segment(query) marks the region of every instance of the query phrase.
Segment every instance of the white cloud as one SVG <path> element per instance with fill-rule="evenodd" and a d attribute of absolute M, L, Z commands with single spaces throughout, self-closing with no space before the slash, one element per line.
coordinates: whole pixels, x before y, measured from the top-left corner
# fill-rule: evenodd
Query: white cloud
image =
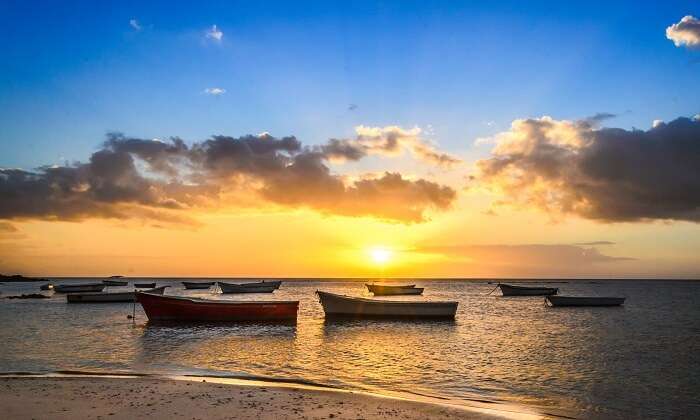
<path fill-rule="evenodd" d="M 656 128 L 664 124 L 664 121 L 659 119 L 655 119 L 654 121 L 653 119 L 652 127 L 655 128 Z"/>
<path fill-rule="evenodd" d="M 214 40 L 217 42 L 221 42 L 223 35 L 224 35 L 222 31 L 218 29 L 217 25 L 212 25 L 212 26 L 206 33 L 206 37 Z"/>
<path fill-rule="evenodd" d="M 130 19 L 129 24 L 131 27 L 137 31 L 140 31 L 142 28 L 141 24 L 135 19 Z"/>
<path fill-rule="evenodd" d="M 225 89 L 216 87 L 212 87 L 214 88 L 206 88 L 204 91 L 204 93 L 209 95 L 218 96 L 223 95 L 226 91 Z"/>
<path fill-rule="evenodd" d="M 668 27 L 666 30 L 666 36 L 670 41 L 671 39 L 678 48 L 684 45 L 688 47 L 700 47 L 700 20 L 690 15 L 687 15 L 681 19 L 681 21 Z"/>

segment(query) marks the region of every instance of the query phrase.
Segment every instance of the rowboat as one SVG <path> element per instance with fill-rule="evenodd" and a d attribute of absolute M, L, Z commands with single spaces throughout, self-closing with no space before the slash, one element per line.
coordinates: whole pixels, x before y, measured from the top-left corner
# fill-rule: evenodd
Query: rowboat
<path fill-rule="evenodd" d="M 371 299 L 352 297 L 325 292 L 317 291 L 326 317 L 389 318 L 449 318 L 454 319 L 459 302 L 449 301 L 418 302 L 408 301 L 395 301 Z"/>
<path fill-rule="evenodd" d="M 149 320 L 154 322 L 165 321 L 188 322 L 249 322 L 253 321 L 282 322 L 296 321 L 299 301 L 238 301 L 216 300 L 174 296 L 163 296 L 141 292 L 136 292 L 136 298 L 141 304 Z"/>
<path fill-rule="evenodd" d="M 215 282 L 184 282 L 183 280 L 182 284 L 184 285 L 185 289 L 207 289 L 209 288 L 215 284 Z"/>
<path fill-rule="evenodd" d="M 584 297 L 562 296 L 548 296 L 544 299 L 549 305 L 554 307 L 575 306 L 620 306 L 625 302 L 626 298 L 622 297 Z"/>
<path fill-rule="evenodd" d="M 127 292 L 120 292 L 104 293 L 100 292 L 94 293 L 79 293 L 67 295 L 67 303 L 104 303 L 127 302 L 135 302 L 135 291 L 129 291 Z M 152 293 L 160 295 L 164 293 L 165 288 L 170 286 L 163 286 L 158 288 L 147 290 L 148 293 Z"/>
<path fill-rule="evenodd" d="M 558 292 L 558 288 L 538 287 L 523 286 L 519 286 L 504 284 L 499 283 L 498 285 L 500 288 L 503 296 L 539 296 L 556 295 Z"/>
<path fill-rule="evenodd" d="M 282 283 L 282 281 L 268 281 L 262 280 L 264 281 L 249 283 L 242 283 L 238 284 L 239 286 L 246 287 L 250 287 L 269 286 L 274 286 L 275 289 L 279 289 Z"/>
<path fill-rule="evenodd" d="M 128 285 L 128 281 L 114 280 L 103 280 L 102 283 L 107 286 L 124 286 Z"/>
<path fill-rule="evenodd" d="M 156 286 L 156 282 L 151 282 L 153 283 L 135 283 L 134 286 L 136 288 L 155 288 Z"/>
<path fill-rule="evenodd" d="M 47 283 L 40 286 L 40 290 L 45 291 L 52 290 L 54 286 L 50 283 Z"/>
<path fill-rule="evenodd" d="M 84 284 L 72 284 L 54 285 L 54 291 L 58 293 L 74 293 L 97 292 L 101 292 L 107 285 L 100 283 L 89 283 Z"/>
<path fill-rule="evenodd" d="M 230 283 L 218 282 L 218 284 L 221 289 L 222 293 L 228 294 L 239 293 L 270 293 L 274 292 L 278 288 L 274 284 L 260 283 L 256 283 L 252 285 L 248 284 L 234 284 Z"/>
<path fill-rule="evenodd" d="M 423 293 L 424 288 L 416 288 L 415 285 L 393 285 L 371 284 L 366 284 L 367 289 L 375 295 L 378 296 L 401 295 L 419 295 Z"/>

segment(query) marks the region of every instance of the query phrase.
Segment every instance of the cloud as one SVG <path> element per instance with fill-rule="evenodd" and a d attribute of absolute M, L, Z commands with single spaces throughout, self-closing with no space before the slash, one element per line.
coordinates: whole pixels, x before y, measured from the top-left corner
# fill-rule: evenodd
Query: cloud
<path fill-rule="evenodd" d="M 503 196 L 502 203 L 540 209 L 553 214 L 574 214 L 585 218 L 608 222 L 643 221 L 656 219 L 700 222 L 700 120 L 681 118 L 658 125 L 646 131 L 611 128 L 598 129 L 580 121 L 554 120 L 548 116 L 537 119 L 514 120 L 509 131 L 498 134 L 494 140 L 496 144 L 491 157 L 477 162 L 477 172 L 472 181 Z"/>
<path fill-rule="evenodd" d="M 398 126 L 370 127 L 361 125 L 355 128 L 356 137 L 351 139 L 332 139 L 326 144 L 321 146 L 320 150 L 330 159 L 356 161 L 368 155 L 398 156 L 407 151 L 416 158 L 427 163 L 446 167 L 450 167 L 462 162 L 459 158 L 440 151 L 421 137 L 422 132 L 421 128 L 404 129 Z"/>
<path fill-rule="evenodd" d="M 136 19 L 130 19 L 129 24 L 133 29 L 137 31 L 141 31 L 142 30 L 142 26 L 141 25 Z"/>
<path fill-rule="evenodd" d="M 206 88 L 204 91 L 204 93 L 209 95 L 218 96 L 222 95 L 227 92 L 226 91 L 225 89 L 216 87 L 212 87 L 214 88 Z"/>
<path fill-rule="evenodd" d="M 615 114 L 610 113 L 606 112 L 601 112 L 597 113 L 592 116 L 588 117 L 583 120 L 584 121 L 593 126 L 599 126 L 603 121 L 617 117 L 617 115 Z"/>
<path fill-rule="evenodd" d="M 222 31 L 218 29 L 217 25 L 212 25 L 212 27 L 206 31 L 206 35 L 205 33 L 206 38 L 212 39 L 213 40 L 217 42 L 221 42 L 224 35 Z"/>
<path fill-rule="evenodd" d="M 457 264 L 477 275 L 557 276 L 574 275 L 585 275 L 601 271 L 606 272 L 612 264 L 633 260 L 632 258 L 607 256 L 601 253 L 596 248 L 566 244 L 518 244 L 514 245 L 498 244 L 469 244 L 450 246 L 419 246 L 415 251 L 420 253 L 445 256 L 444 265 L 452 265 Z"/>
<path fill-rule="evenodd" d="M 595 246 L 614 245 L 615 243 L 616 242 L 606 241 L 592 241 L 594 242 L 589 242 L 577 243 L 573 245 L 588 246 Z"/>
<path fill-rule="evenodd" d="M 358 105 L 354 104 L 350 104 L 347 109 L 349 110 L 347 111 L 353 111 L 357 109 L 358 107 Z"/>
<path fill-rule="evenodd" d="M 690 15 L 686 15 L 677 23 L 673 24 L 666 29 L 666 36 L 668 39 L 673 41 L 676 47 L 686 46 L 687 47 L 696 47 L 700 46 L 700 20 Z"/>
<path fill-rule="evenodd" d="M 395 172 L 351 181 L 331 172 L 326 163 L 328 156 L 316 148 L 305 147 L 293 136 L 276 138 L 266 133 L 239 137 L 215 136 L 189 146 L 177 136 L 166 141 L 132 138 L 110 132 L 102 148 L 93 154 L 88 162 L 64 166 L 42 167 L 35 171 L 16 169 L 0 169 L 0 219 L 80 220 L 88 217 L 157 219 L 173 223 L 192 223 L 185 210 L 233 205 L 225 200 L 229 194 L 239 192 L 252 194 L 259 200 L 286 207 L 314 209 L 323 213 L 350 216 L 367 216 L 389 221 L 409 223 L 426 221 L 428 210 L 446 210 L 457 196 L 453 189 L 422 179 L 410 180 Z"/>

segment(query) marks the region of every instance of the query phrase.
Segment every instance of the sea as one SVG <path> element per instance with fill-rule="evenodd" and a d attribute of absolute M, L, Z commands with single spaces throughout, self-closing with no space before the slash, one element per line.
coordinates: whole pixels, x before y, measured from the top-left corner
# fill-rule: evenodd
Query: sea
<path fill-rule="evenodd" d="M 212 281 L 208 279 L 157 278 L 158 285 L 170 285 L 165 294 L 236 300 L 300 300 L 297 324 L 151 325 L 138 303 L 68 304 L 64 295 L 45 292 L 51 299 L 31 300 L 0 299 L 0 373 L 50 374 L 56 372 L 128 373 L 166 375 L 196 375 L 275 380 L 431 400 L 448 404 L 504 405 L 551 417 L 574 418 L 700 418 L 700 282 L 667 280 L 509 280 L 510 284 L 534 284 L 558 287 L 561 295 L 588 296 L 622 296 L 628 298 L 622 307 L 594 308 L 547 308 L 542 297 L 501 297 L 495 280 L 444 280 L 406 279 L 396 283 L 413 283 L 425 288 L 424 296 L 391 297 L 404 300 L 452 300 L 460 302 L 455 321 L 326 320 L 315 291 L 320 290 L 354 296 L 370 297 L 364 279 L 289 279 L 272 295 L 222 295 L 216 290 L 185 290 L 179 281 Z M 40 283 L 1 283 L 2 296 L 38 292 Z M 54 285 L 103 280 L 54 278 Z M 127 287 L 109 287 L 109 291 L 131 290 L 133 278 Z"/>

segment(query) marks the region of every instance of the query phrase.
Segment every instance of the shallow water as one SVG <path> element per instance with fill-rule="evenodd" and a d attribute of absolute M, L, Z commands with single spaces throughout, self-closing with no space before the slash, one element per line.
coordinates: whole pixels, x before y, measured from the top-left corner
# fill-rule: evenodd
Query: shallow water
<path fill-rule="evenodd" d="M 624 308 L 547 308 L 541 297 L 501 298 L 486 281 L 415 281 L 426 288 L 424 297 L 404 297 L 400 299 L 456 300 L 460 303 L 456 321 L 327 321 L 313 292 L 318 289 L 358 296 L 369 296 L 361 281 L 288 281 L 273 295 L 216 295 L 209 291 L 185 291 L 175 280 L 158 279 L 159 284 L 173 284 L 166 293 L 214 298 L 301 300 L 297 325 L 150 326 L 138 304 L 135 325 L 126 317 L 132 313 L 132 303 L 67 305 L 62 294 L 43 300 L 0 300 L 0 372 L 49 372 L 58 370 L 125 371 L 180 374 L 241 375 L 281 378 L 368 391 L 414 393 L 461 403 L 473 399 L 510 402 L 531 407 L 535 411 L 585 418 L 700 417 L 700 304 L 700 282 L 666 281 L 571 281 L 555 285 L 566 295 L 615 295 L 628 297 Z M 3 295 L 36 292 L 40 283 L 0 284 Z M 129 290 L 112 286 L 111 291 Z"/>

